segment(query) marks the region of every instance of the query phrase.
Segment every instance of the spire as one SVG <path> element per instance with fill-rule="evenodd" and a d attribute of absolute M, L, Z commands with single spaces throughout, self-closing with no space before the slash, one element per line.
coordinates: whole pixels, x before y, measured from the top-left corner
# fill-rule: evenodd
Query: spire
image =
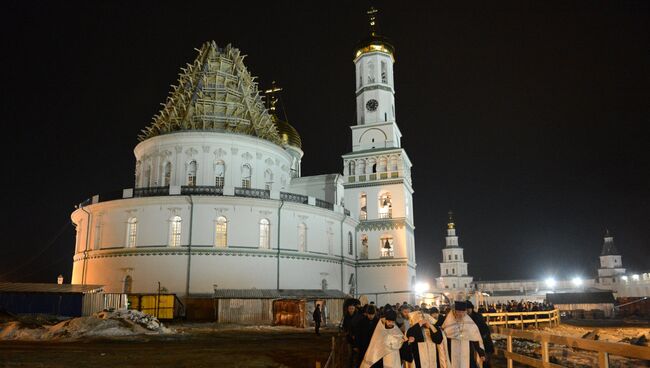
<path fill-rule="evenodd" d="M 448 229 L 454 229 L 455 227 L 455 225 L 453 215 L 454 215 L 452 211 L 450 210 L 448 213 Z"/>
<path fill-rule="evenodd" d="M 381 35 L 379 31 L 378 18 L 379 10 L 371 6 L 369 10 L 365 11 L 368 17 L 369 29 L 369 33 L 366 38 L 358 43 L 355 49 L 355 59 L 363 54 L 373 52 L 380 52 L 390 54 L 393 58 L 394 54 L 394 47 L 389 39 Z"/>
<path fill-rule="evenodd" d="M 614 243 L 614 239 L 613 236 L 608 229 L 606 229 L 601 255 L 601 256 L 614 255 L 620 255 Z"/>
<path fill-rule="evenodd" d="M 278 96 L 280 91 L 281 93 L 282 89 L 282 88 L 277 85 L 276 81 L 272 81 L 271 88 L 264 91 L 265 94 L 267 98 L 266 103 L 267 101 L 267 107 L 272 115 L 276 112 L 276 105 L 279 99 Z"/>
<path fill-rule="evenodd" d="M 265 104 L 268 111 L 280 137 L 283 145 L 287 145 L 301 148 L 302 146 L 301 138 L 298 132 L 292 125 L 288 123 L 287 114 L 281 99 L 281 92 L 284 90 L 273 80 L 269 89 L 264 90 L 265 98 Z M 282 110 L 283 120 L 280 116 L 279 110 Z"/>

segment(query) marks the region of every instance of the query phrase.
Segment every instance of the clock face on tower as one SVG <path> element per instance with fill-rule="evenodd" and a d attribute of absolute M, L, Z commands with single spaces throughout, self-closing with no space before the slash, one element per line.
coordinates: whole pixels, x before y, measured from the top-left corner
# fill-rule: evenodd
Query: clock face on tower
<path fill-rule="evenodd" d="M 378 101 L 374 99 L 370 99 L 372 100 L 367 101 L 366 106 L 367 110 L 370 111 L 374 111 L 377 109 L 378 105 Z"/>

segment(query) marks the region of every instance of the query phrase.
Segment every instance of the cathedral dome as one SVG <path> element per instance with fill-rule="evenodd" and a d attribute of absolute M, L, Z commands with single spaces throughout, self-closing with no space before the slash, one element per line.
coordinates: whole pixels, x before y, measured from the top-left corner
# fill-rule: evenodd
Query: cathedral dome
<path fill-rule="evenodd" d="M 220 48 L 213 41 L 204 43 L 193 63 L 181 69 L 177 85 L 173 86 L 160 112 L 154 116 L 152 123 L 142 131 L 138 138 L 143 141 L 156 136 L 179 131 L 207 131 L 245 134 L 265 139 L 277 144 L 283 143 L 261 97 L 255 79 L 246 68 L 243 62 L 245 55 L 241 55 L 240 50 L 228 45 L 224 48 Z"/>
<path fill-rule="evenodd" d="M 287 145 L 296 147 L 302 149 L 302 145 L 301 138 L 298 132 L 292 125 L 285 121 L 281 120 L 274 116 L 272 116 L 273 120 L 276 125 L 276 128 L 281 139 L 283 145 Z"/>

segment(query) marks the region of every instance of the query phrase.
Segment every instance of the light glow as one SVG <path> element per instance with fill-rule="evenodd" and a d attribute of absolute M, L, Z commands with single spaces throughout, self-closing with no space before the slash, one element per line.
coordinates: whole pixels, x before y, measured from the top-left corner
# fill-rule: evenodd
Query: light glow
<path fill-rule="evenodd" d="M 545 279 L 545 283 L 548 288 L 554 288 L 556 285 L 556 281 L 553 277 L 549 277 Z"/>
<path fill-rule="evenodd" d="M 632 274 L 632 278 L 634 281 L 638 281 L 639 280 L 639 276 L 638 274 L 634 274 L 633 276 Z"/>
<path fill-rule="evenodd" d="M 579 277 L 574 277 L 572 280 L 573 285 L 577 287 L 582 286 L 583 282 L 583 280 Z"/>
<path fill-rule="evenodd" d="M 422 294 L 428 291 L 429 289 L 429 284 L 425 282 L 418 282 L 414 287 L 414 291 L 418 294 Z"/>

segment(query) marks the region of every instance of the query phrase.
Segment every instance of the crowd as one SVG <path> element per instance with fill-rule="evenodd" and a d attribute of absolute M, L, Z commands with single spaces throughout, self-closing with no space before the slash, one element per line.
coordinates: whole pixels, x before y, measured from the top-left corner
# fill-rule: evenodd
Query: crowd
<path fill-rule="evenodd" d="M 349 355 L 349 367 L 374 368 L 378 367 L 391 368 L 405 367 L 428 368 L 462 368 L 489 367 L 490 357 L 494 351 L 489 328 L 480 314 L 475 310 L 471 302 L 455 302 L 451 309 L 441 311 L 434 307 L 427 309 L 425 305 L 413 306 L 405 303 L 378 307 L 372 303 L 362 306 L 357 299 L 348 299 L 344 307 L 345 314 L 341 327 L 346 339 Z"/>
<path fill-rule="evenodd" d="M 546 301 L 542 302 L 537 302 L 520 300 L 519 302 L 512 300 L 506 303 L 499 303 L 488 305 L 487 308 L 479 309 L 480 313 L 515 312 L 523 312 L 546 311 L 552 311 L 554 308 L 553 304 L 547 303 Z"/>

